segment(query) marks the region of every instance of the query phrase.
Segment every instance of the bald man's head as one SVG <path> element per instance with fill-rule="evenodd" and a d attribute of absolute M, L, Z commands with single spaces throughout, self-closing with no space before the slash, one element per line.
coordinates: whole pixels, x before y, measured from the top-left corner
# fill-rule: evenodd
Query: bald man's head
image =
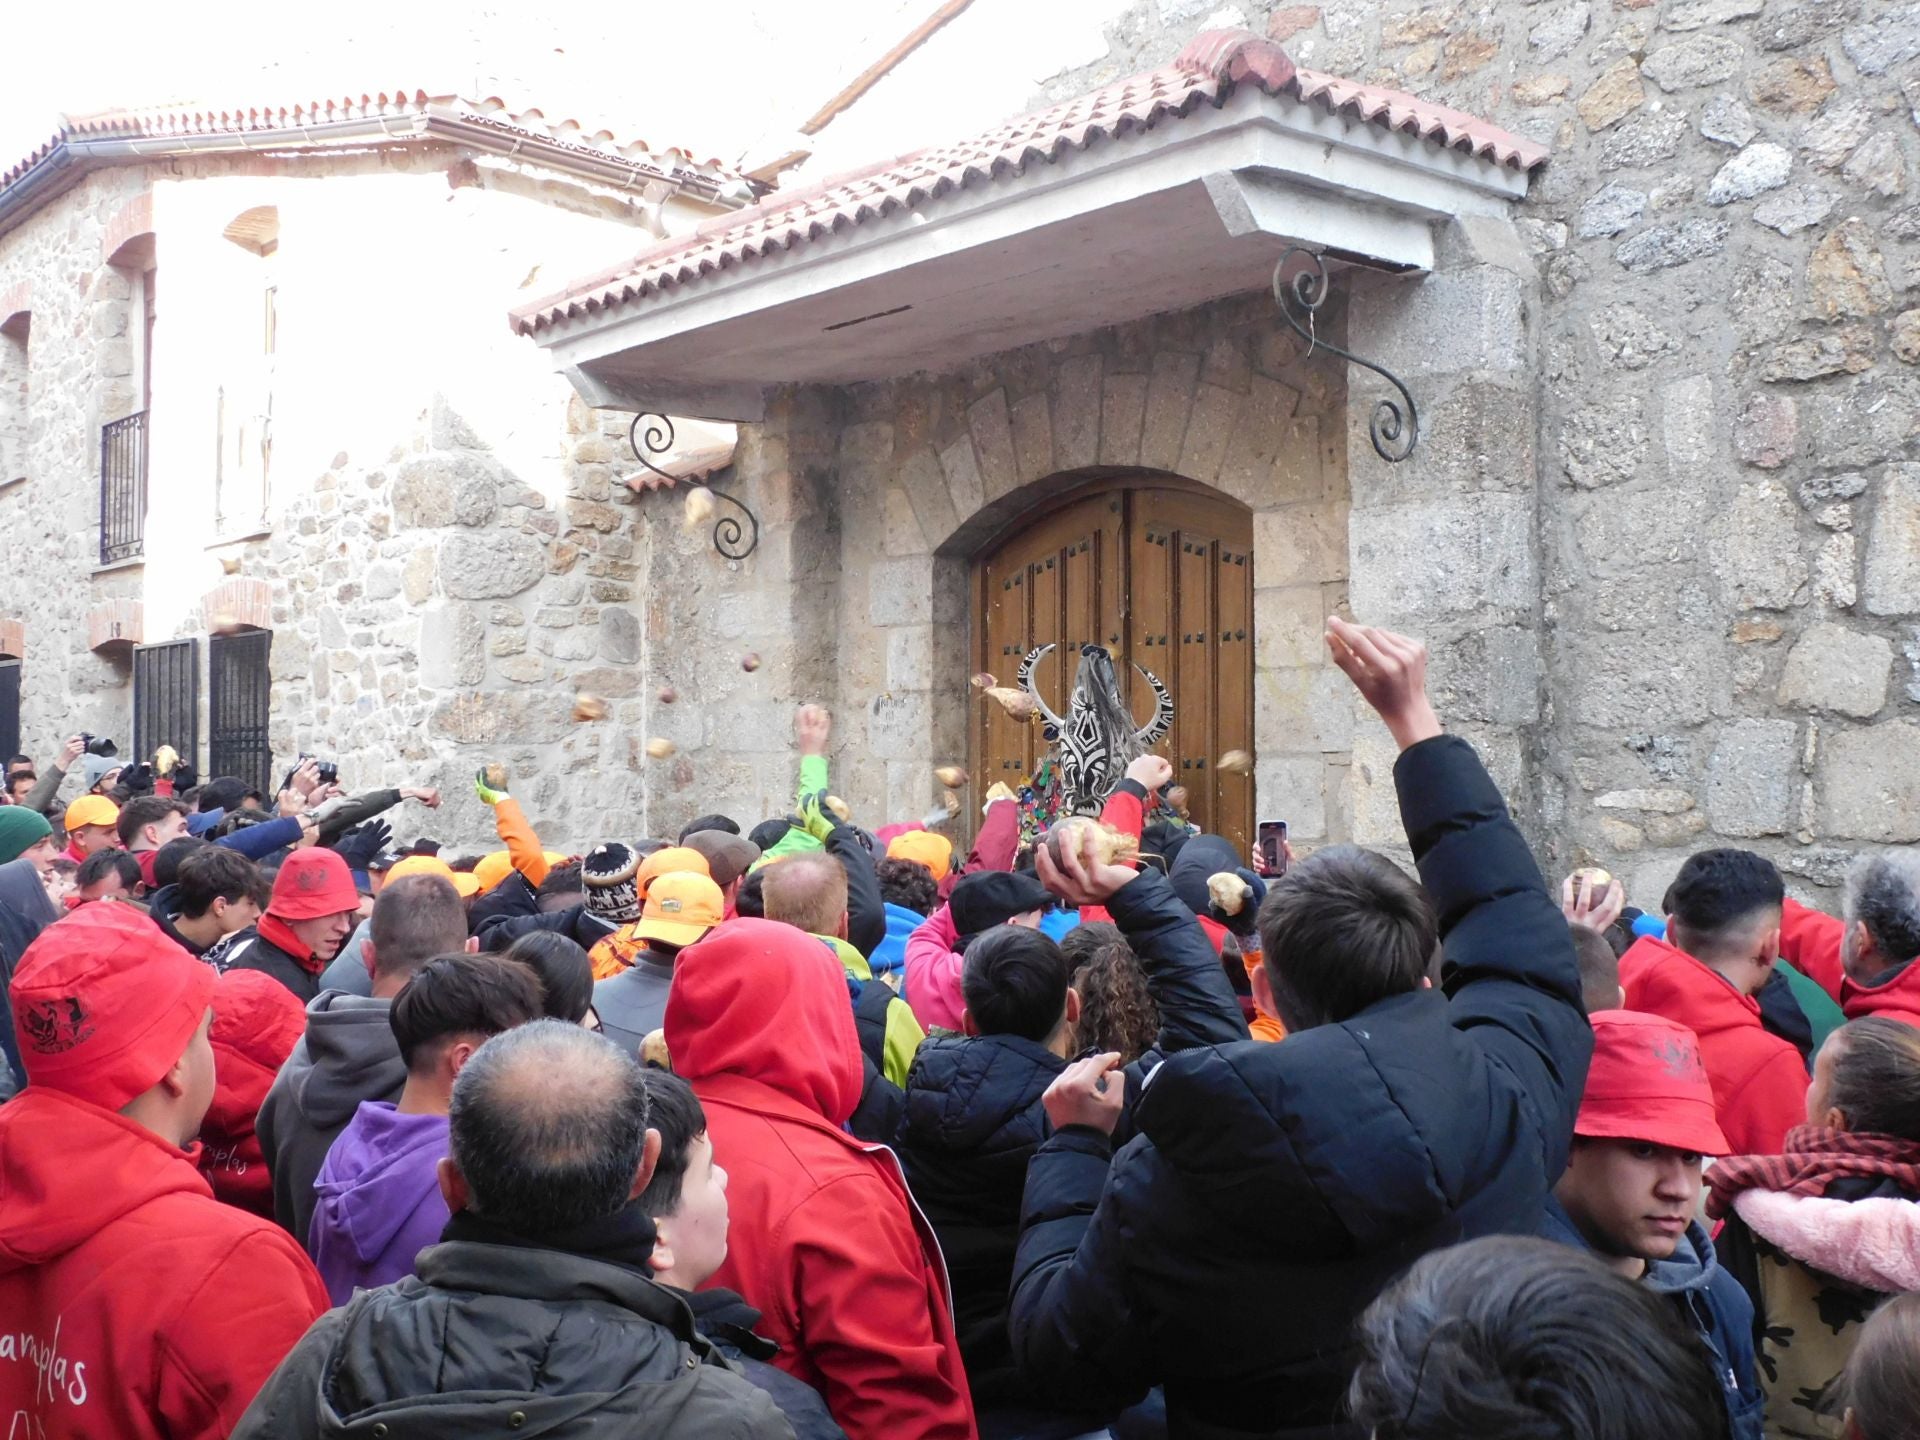
<path fill-rule="evenodd" d="M 787 923 L 811 934 L 844 937 L 846 929 L 848 890 L 845 872 L 837 860 L 825 854 L 805 854 L 786 858 L 763 869 L 762 889 L 765 918 Z"/>
<path fill-rule="evenodd" d="M 618 1212 L 634 1193 L 647 1135 L 648 1095 L 637 1059 L 595 1032 L 558 1020 L 537 1020 L 484 1042 L 461 1070 L 453 1088 L 449 1122 L 449 1155 L 465 1183 L 468 1209 L 515 1234 L 537 1240 Z"/>

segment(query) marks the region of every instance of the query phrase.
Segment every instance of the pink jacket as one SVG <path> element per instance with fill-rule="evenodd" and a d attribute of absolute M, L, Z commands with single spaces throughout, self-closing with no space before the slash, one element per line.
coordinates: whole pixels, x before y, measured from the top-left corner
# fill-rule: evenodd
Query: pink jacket
<path fill-rule="evenodd" d="M 1735 1198 L 1735 1210 L 1749 1229 L 1809 1267 L 1861 1287 L 1886 1294 L 1920 1289 L 1920 1203 L 1895 1198 L 1870 1198 L 1852 1202 L 1750 1188 Z"/>
<path fill-rule="evenodd" d="M 907 938 L 905 953 L 905 999 L 924 1029 L 939 1027 L 958 1032 L 961 1028 L 961 1015 L 964 1005 L 961 989 L 963 955 L 954 949 L 959 937 L 945 903 Z"/>

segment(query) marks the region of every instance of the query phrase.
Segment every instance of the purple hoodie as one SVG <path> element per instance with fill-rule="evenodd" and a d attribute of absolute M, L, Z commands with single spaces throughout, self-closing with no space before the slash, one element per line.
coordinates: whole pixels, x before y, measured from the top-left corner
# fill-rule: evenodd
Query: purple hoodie
<path fill-rule="evenodd" d="M 445 1115 L 403 1114 L 387 1101 L 364 1101 L 333 1144 L 315 1182 L 316 1203 L 307 1244 L 334 1306 L 345 1304 L 356 1288 L 375 1288 L 411 1275 L 418 1252 L 438 1242 L 450 1215 L 438 1187 L 437 1162 L 448 1153 L 448 1119 Z"/>

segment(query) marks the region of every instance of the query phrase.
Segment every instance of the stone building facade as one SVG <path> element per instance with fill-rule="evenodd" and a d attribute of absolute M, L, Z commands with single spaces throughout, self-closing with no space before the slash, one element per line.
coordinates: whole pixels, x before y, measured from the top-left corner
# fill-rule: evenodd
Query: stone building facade
<path fill-rule="evenodd" d="M 729 169 L 485 105 L 416 93 L 285 113 L 125 115 L 76 124 L 0 179 L 0 514 L 15 559 L 0 579 L 0 651 L 20 663 L 19 744 L 44 762 L 77 729 L 116 739 L 124 755 L 166 739 L 207 767 L 273 779 L 302 751 L 337 759 L 348 786 L 438 785 L 446 808 L 396 817 L 397 825 L 459 845 L 491 834 L 470 779 L 484 759 L 508 760 L 532 815 L 555 844 L 586 843 L 643 804 L 638 764 L 615 763 L 609 723 L 583 727 L 569 715 L 576 688 L 631 695 L 638 652 L 635 509 L 614 459 L 620 417 L 594 415 L 499 325 L 498 311 L 550 265 L 566 273 L 743 203 L 750 187 Z M 102 437 L 133 418 L 144 439 L 140 513 L 121 514 Z"/>
<path fill-rule="evenodd" d="M 1388 737 L 1349 704 L 1320 661 L 1319 619 L 1334 606 L 1426 637 L 1444 715 L 1486 752 L 1549 865 L 1600 862 L 1627 878 L 1634 902 L 1654 906 L 1684 856 L 1719 841 L 1761 849 L 1817 900 L 1860 846 L 1920 841 L 1920 373 L 1920 194 L 1920 9 L 1850 0 L 1610 0 L 1417 6 L 1346 0 L 1310 5 L 1141 0 L 1105 25 L 1103 58 L 1046 79 L 1035 103 L 1068 102 L 1164 64 L 1199 30 L 1242 26 L 1298 63 L 1481 117 L 1552 152 L 1514 204 L 1432 218 L 1432 264 L 1338 269 L 1339 343 L 1405 378 L 1421 406 L 1423 441 L 1403 465 L 1376 457 L 1366 427 L 1384 383 L 1360 368 L 1300 369 L 1270 298 L 1257 293 L 1120 324 L 1065 327 L 1048 342 L 865 383 L 805 383 L 773 334 L 758 373 L 765 414 L 710 386 L 707 410 L 747 420 L 733 487 L 761 513 L 762 550 L 727 575 L 695 538 L 652 526 L 651 572 L 713 576 L 713 612 L 650 611 L 643 644 L 692 664 L 705 618 L 743 615 L 742 635 L 782 635 L 780 702 L 800 691 L 839 702 L 851 793 L 900 815 L 933 798 L 930 764 L 967 752 L 964 637 L 979 625 L 962 578 L 983 530 L 1031 513 L 1087 466 L 1150 470 L 1237 495 L 1254 516 L 1256 805 L 1308 840 L 1396 840 Z M 599 325 L 631 385 L 587 385 L 603 404 L 673 399 L 647 355 L 692 356 L 672 317 L 736 280 L 707 268 L 676 293 L 629 278 L 627 348 L 571 286 L 542 332 L 523 307 L 515 320 L 577 373 Z M 679 738 L 690 788 L 773 798 L 783 734 L 777 705 L 736 731 L 732 676 Z M 861 101 L 868 130 L 989 127 L 938 37 Z M 804 207 L 786 245 L 821 244 L 822 264 L 852 243 L 840 219 L 808 229 Z M 1178 447 L 1139 422 L 1142 393 L 1185 418 Z M 1047 416 L 1011 447 L 1000 425 L 1026 402 Z M 1298 399 L 1280 425 L 1253 398 L 1276 382 Z M 1224 451 L 1265 446 L 1259 470 L 1221 463 Z M 793 263 L 772 252 L 737 258 L 743 274 Z M 1014 182 L 970 174 L 959 191 Z M 1365 99 L 1335 113 L 1360 128 Z M 907 202 L 937 221 L 940 197 Z"/>

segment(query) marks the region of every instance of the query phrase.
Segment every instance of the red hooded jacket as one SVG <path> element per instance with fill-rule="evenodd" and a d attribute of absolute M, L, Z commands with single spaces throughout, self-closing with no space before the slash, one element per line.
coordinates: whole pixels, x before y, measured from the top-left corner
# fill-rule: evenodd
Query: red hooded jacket
<path fill-rule="evenodd" d="M 730 1254 L 712 1283 L 735 1290 L 764 1314 L 760 1331 L 783 1347 L 772 1363 L 821 1390 L 834 1419 L 853 1440 L 971 1440 L 977 1431 L 957 1339 L 945 1270 L 933 1232 L 913 1202 L 892 1151 L 855 1140 L 842 1127 L 861 1097 L 862 1065 L 845 976 L 831 953 L 806 934 L 777 922 L 743 918 L 727 922 L 679 955 L 663 1024 L 675 1071 L 689 1080 L 704 1106 L 716 1160 L 729 1173 Z"/>
<path fill-rule="evenodd" d="M 1642 936 L 1620 959 L 1620 977 L 1628 1008 L 1661 1016 L 1690 1028 L 1699 1039 L 1700 1055 L 1714 1092 L 1718 1122 L 1734 1154 L 1779 1154 L 1787 1131 L 1806 1122 L 1807 1070 L 1795 1046 L 1763 1029 L 1758 1001 L 1741 993 L 1704 963 L 1658 938 Z"/>
<path fill-rule="evenodd" d="M 271 1220 L 273 1216 L 272 1184 L 255 1130 L 256 1117 L 282 1065 L 306 1031 L 306 1011 L 297 997 L 273 976 L 254 970 L 232 970 L 222 975 L 215 989 L 210 1040 L 216 1059 L 216 1092 L 201 1129 L 199 1165 L 216 1198 Z"/>
<path fill-rule="evenodd" d="M 1861 986 L 1846 974 L 1841 956 L 1844 922 L 1808 908 L 1789 898 L 1784 903 L 1781 945 L 1781 956 L 1816 982 L 1833 997 L 1849 1020 L 1877 1014 L 1920 1027 L 1920 963 L 1907 963 L 1889 981 L 1874 987 Z"/>
<path fill-rule="evenodd" d="M 41 1440 L 186 1440 L 228 1435 L 267 1377 L 327 1306 L 327 1295 L 305 1253 L 277 1226 L 214 1201 L 193 1157 L 119 1114 L 61 1093 L 32 1085 L 0 1110 L 0 1422 L 6 1433 Z"/>

